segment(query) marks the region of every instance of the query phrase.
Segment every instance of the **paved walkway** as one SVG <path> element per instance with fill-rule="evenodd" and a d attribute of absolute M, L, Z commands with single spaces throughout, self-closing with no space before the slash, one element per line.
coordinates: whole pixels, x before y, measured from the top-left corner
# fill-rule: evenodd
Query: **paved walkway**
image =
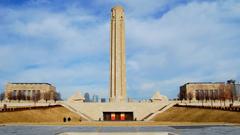
<path fill-rule="evenodd" d="M 135 126 L 131 127 L 127 126 L 115 127 L 110 127 L 102 126 L 104 127 L 86 126 L 42 126 L 38 125 L 34 126 L 14 125 L 9 125 L 7 126 L 0 126 L 0 135 L 52 135 L 61 134 L 59 135 L 64 135 L 64 133 L 74 133 L 73 135 L 89 134 L 90 135 L 100 135 L 107 134 L 105 135 L 111 134 L 116 135 L 120 134 L 135 135 L 133 134 L 140 135 L 146 135 L 144 134 L 153 135 L 159 135 L 159 133 L 163 133 L 170 132 L 175 134 L 186 135 L 203 135 L 207 134 L 214 135 L 238 135 L 240 132 L 240 126 L 218 126 L 214 125 L 188 126 Z"/>
<path fill-rule="evenodd" d="M 175 135 L 177 134 L 166 132 L 138 132 L 132 133 L 134 132 L 130 132 L 128 133 L 124 133 L 124 135 Z M 123 133 L 115 132 L 117 133 L 113 132 L 111 133 L 87 133 L 87 135 L 123 135 Z M 86 135 L 86 133 L 72 132 L 68 132 L 64 133 L 59 134 L 61 135 Z"/>

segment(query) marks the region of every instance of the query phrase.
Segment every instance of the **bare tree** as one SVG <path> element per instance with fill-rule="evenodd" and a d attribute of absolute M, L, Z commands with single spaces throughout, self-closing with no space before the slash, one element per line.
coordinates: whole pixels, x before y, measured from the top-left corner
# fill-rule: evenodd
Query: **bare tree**
<path fill-rule="evenodd" d="M 24 100 L 28 99 L 27 98 L 25 91 L 22 91 L 22 95 L 21 99 Z"/>
<path fill-rule="evenodd" d="M 49 92 L 45 92 L 43 95 L 43 97 L 46 102 L 51 99 L 51 93 Z"/>
<path fill-rule="evenodd" d="M 196 98 L 196 101 L 197 99 L 199 104 L 200 97 L 200 93 L 198 89 L 195 94 Z"/>
<path fill-rule="evenodd" d="M 214 97 L 213 90 L 211 90 L 209 94 L 209 100 L 211 101 L 211 105 L 213 108 L 213 101 Z"/>
<path fill-rule="evenodd" d="M 232 102 L 233 105 L 234 101 L 234 92 L 233 94 L 234 88 L 234 84 L 230 83 L 227 83 L 225 87 L 225 95 L 226 99 L 230 99 L 228 100 Z"/>
<path fill-rule="evenodd" d="M 203 106 L 204 100 L 204 91 L 201 90 L 199 93 L 199 98 L 202 102 L 202 106 Z"/>
<path fill-rule="evenodd" d="M 13 101 L 13 92 L 8 92 L 7 95 L 8 100 L 11 102 L 12 99 Z"/>
<path fill-rule="evenodd" d="M 31 100 L 31 96 L 27 95 L 26 98 L 26 100 Z"/>
<path fill-rule="evenodd" d="M 227 90 L 229 93 L 230 98 L 232 102 L 232 106 L 234 102 L 234 101 L 236 97 L 235 98 L 236 93 L 235 82 L 235 80 L 228 80 L 227 82 L 227 86 L 228 90 Z"/>
<path fill-rule="evenodd" d="M 222 88 L 222 90 L 220 90 L 220 95 L 219 93 L 220 101 L 220 102 L 223 101 L 224 102 L 224 106 L 225 106 L 226 96 L 225 92 Z"/>
<path fill-rule="evenodd" d="M 231 90 L 229 94 L 230 94 L 230 98 L 233 106 L 234 102 L 235 96 L 232 90 Z"/>
<path fill-rule="evenodd" d="M 215 102 L 218 98 L 218 91 L 214 91 L 213 94 L 213 101 Z"/>
<path fill-rule="evenodd" d="M 180 92 L 178 95 L 178 98 L 181 102 L 182 104 L 183 97 Z"/>
<path fill-rule="evenodd" d="M 16 97 L 16 101 L 17 99 L 19 103 L 21 99 L 22 101 L 23 97 L 23 91 L 18 91 Z"/>
<path fill-rule="evenodd" d="M 39 92 L 35 92 L 32 96 L 32 98 L 34 102 L 35 103 L 39 101 L 41 96 L 41 93 Z"/>
<path fill-rule="evenodd" d="M 204 97 L 206 102 L 206 104 L 209 99 L 209 94 L 207 90 L 204 91 Z"/>
<path fill-rule="evenodd" d="M 191 102 L 191 101 L 193 98 L 193 93 L 192 92 L 188 92 L 187 94 L 187 98 L 189 101 L 190 104 Z"/>
<path fill-rule="evenodd" d="M 61 100 L 61 94 L 57 92 L 54 92 L 53 97 L 53 98 L 56 103 L 57 100 Z"/>
<path fill-rule="evenodd" d="M 218 96 L 220 96 L 218 98 L 220 102 L 220 106 L 222 106 L 222 101 L 224 101 L 224 107 L 225 105 L 225 94 L 224 90 L 225 88 L 225 84 L 221 84 L 220 86 L 219 84 L 219 92 Z"/>
<path fill-rule="evenodd" d="M 5 93 L 3 91 L 0 95 L 0 97 L 1 103 L 3 101 L 5 97 Z"/>

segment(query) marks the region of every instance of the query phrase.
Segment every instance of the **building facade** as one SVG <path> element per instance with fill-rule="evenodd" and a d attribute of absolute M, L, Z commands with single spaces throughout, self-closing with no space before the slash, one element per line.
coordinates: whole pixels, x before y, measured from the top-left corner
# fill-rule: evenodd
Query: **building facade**
<path fill-rule="evenodd" d="M 235 85 L 236 84 L 227 82 L 228 83 L 222 82 L 190 82 L 192 83 L 187 83 L 181 86 L 180 85 L 180 89 L 179 98 L 183 100 L 188 100 L 186 99 L 195 100 L 209 100 L 214 99 L 212 100 L 227 99 L 232 99 L 232 98 L 236 99 L 237 97 L 234 87 Z"/>
<path fill-rule="evenodd" d="M 92 102 L 99 102 L 99 96 L 94 94 L 92 98 Z"/>
<path fill-rule="evenodd" d="M 54 99 L 54 95 L 56 92 L 56 88 L 52 85 L 48 83 L 8 83 L 5 88 L 5 99 L 8 100 L 40 100 L 45 99 L 52 100 Z"/>
<path fill-rule="evenodd" d="M 234 92 L 236 96 L 237 99 L 240 100 L 240 84 L 235 84 L 234 87 L 235 85 L 234 89 L 235 91 Z"/>

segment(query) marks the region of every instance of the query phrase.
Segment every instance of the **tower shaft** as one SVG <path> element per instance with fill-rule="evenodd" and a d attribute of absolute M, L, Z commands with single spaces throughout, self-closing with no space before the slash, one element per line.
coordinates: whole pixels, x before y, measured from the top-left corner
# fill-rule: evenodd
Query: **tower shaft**
<path fill-rule="evenodd" d="M 126 72 L 125 43 L 125 32 L 124 15 L 124 11 L 122 7 L 118 6 L 112 8 L 111 13 L 111 36 L 110 55 L 110 102 L 126 101 Z"/>

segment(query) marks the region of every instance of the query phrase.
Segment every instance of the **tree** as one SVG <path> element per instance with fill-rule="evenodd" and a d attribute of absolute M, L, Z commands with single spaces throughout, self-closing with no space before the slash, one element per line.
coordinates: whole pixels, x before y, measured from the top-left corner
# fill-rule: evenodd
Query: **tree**
<path fill-rule="evenodd" d="M 213 107 L 214 94 L 214 91 L 212 89 L 210 92 L 210 96 L 211 106 Z"/>
<path fill-rule="evenodd" d="M 179 93 L 178 96 L 178 98 L 181 102 L 182 104 L 183 96 L 182 98 L 181 93 Z"/>
<path fill-rule="evenodd" d="M 213 99 L 214 103 L 216 99 L 217 100 L 219 96 L 218 97 L 218 92 L 219 91 L 215 90 L 213 92 Z"/>
<path fill-rule="evenodd" d="M 206 104 L 209 99 L 209 94 L 207 90 L 204 91 L 204 97 L 206 102 Z"/>
<path fill-rule="evenodd" d="M 8 100 L 11 102 L 12 99 L 13 101 L 13 92 L 8 92 L 7 95 Z"/>
<path fill-rule="evenodd" d="M 202 102 L 202 106 L 203 106 L 204 98 L 204 91 L 202 89 L 199 93 L 199 98 Z"/>
<path fill-rule="evenodd" d="M 46 102 L 51 99 L 51 93 L 49 92 L 45 92 L 43 95 L 43 97 Z"/>
<path fill-rule="evenodd" d="M 220 105 L 222 100 L 224 102 L 224 106 L 225 106 L 225 102 L 226 98 L 225 91 L 222 89 L 221 88 L 219 95 L 220 103 Z"/>
<path fill-rule="evenodd" d="M 57 92 L 54 92 L 53 97 L 53 98 L 55 102 L 59 100 L 61 100 L 61 94 Z"/>
<path fill-rule="evenodd" d="M 12 100 L 17 100 L 17 91 L 13 91 L 12 94 Z"/>
<path fill-rule="evenodd" d="M 34 94 L 33 92 L 32 98 L 34 102 L 35 103 L 39 101 L 41 96 L 41 93 L 39 92 L 35 92 Z"/>
<path fill-rule="evenodd" d="M 196 101 L 197 99 L 199 104 L 200 96 L 200 91 L 198 89 L 195 94 L 196 96 Z"/>
<path fill-rule="evenodd" d="M 26 100 L 31 100 L 31 96 L 27 95 L 26 98 Z"/>
<path fill-rule="evenodd" d="M 188 92 L 187 94 L 187 98 L 189 101 L 190 104 L 191 102 L 191 101 L 193 98 L 193 93 L 192 92 Z"/>
<path fill-rule="evenodd" d="M 1 103 L 3 101 L 5 97 L 5 93 L 3 91 L 0 95 L 0 97 Z"/>
<path fill-rule="evenodd" d="M 25 91 L 22 91 L 22 95 L 21 99 L 24 100 L 28 99 L 27 98 Z"/>
<path fill-rule="evenodd" d="M 224 90 L 225 88 L 225 84 L 220 84 L 219 87 L 219 92 L 218 96 L 220 96 L 218 98 L 220 102 L 220 107 L 221 105 L 222 107 L 222 103 L 221 102 L 224 101 L 224 107 L 225 105 L 225 99 L 226 99 Z"/>
<path fill-rule="evenodd" d="M 16 97 L 16 101 L 17 99 L 19 103 L 21 99 L 22 101 L 23 97 L 23 91 L 18 91 Z"/>
<path fill-rule="evenodd" d="M 235 81 L 232 82 L 232 80 L 228 80 L 228 81 L 225 87 L 225 95 L 227 100 L 228 98 L 230 102 L 230 99 L 233 105 L 234 102 L 235 94 L 234 93 L 235 89 L 234 91 L 235 83 Z"/>
<path fill-rule="evenodd" d="M 229 91 L 231 92 L 228 94 L 230 94 L 230 98 L 233 106 L 235 97 L 233 91 Z"/>

